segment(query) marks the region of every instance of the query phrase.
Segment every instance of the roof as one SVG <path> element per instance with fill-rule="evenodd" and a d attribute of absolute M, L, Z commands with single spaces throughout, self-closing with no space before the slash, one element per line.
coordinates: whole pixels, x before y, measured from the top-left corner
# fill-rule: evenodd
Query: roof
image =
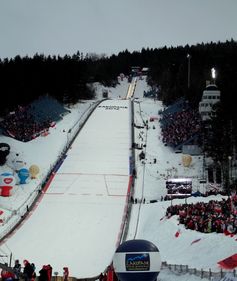
<path fill-rule="evenodd" d="M 217 86 L 214 84 L 210 84 L 206 86 L 206 90 L 216 90 L 214 91 L 218 90 Z"/>

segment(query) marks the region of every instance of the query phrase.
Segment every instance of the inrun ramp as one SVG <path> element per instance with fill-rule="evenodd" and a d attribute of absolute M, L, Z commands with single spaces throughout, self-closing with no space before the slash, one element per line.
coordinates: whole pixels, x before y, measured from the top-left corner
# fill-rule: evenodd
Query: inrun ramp
<path fill-rule="evenodd" d="M 58 272 L 61 276 L 64 265 L 69 267 L 70 275 L 78 278 L 91 277 L 101 273 L 109 265 L 112 260 L 117 244 L 124 212 L 129 181 L 129 160 L 131 144 L 131 119 L 130 100 L 109 100 L 101 103 L 92 114 L 68 151 L 67 156 L 55 175 L 51 183 L 40 201 L 27 219 L 4 243 L 12 252 L 14 257 L 22 261 L 26 259 L 36 264 L 36 275 L 44 264 L 51 264 L 54 272 Z"/>

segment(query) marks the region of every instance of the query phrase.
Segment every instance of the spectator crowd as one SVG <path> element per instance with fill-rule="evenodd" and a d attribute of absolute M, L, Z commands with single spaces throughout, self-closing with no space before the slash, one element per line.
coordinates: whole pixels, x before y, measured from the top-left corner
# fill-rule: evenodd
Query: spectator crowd
<path fill-rule="evenodd" d="M 29 281 L 33 281 L 37 278 L 40 281 L 50 281 L 52 278 L 52 267 L 50 264 L 44 265 L 42 267 L 39 271 L 37 275 L 36 272 L 36 268 L 34 264 L 35 263 L 31 263 L 27 260 L 23 260 L 23 267 L 17 258 L 14 265 L 11 269 L 6 263 L 4 267 L 1 271 L 1 277 L 2 281 L 16 281 L 20 280 Z M 69 276 L 69 272 L 68 267 L 63 267 L 63 281 L 68 281 Z"/>
<path fill-rule="evenodd" d="M 161 114 L 162 117 L 161 122 L 162 136 L 162 140 L 167 146 L 175 147 L 194 137 L 200 133 L 201 125 L 201 119 L 198 111 L 190 108 L 188 109 L 184 109 L 173 113 Z"/>
<path fill-rule="evenodd" d="M 12 137 L 18 140 L 25 142 L 29 141 L 39 136 L 42 132 L 46 132 L 52 124 L 52 120 L 44 120 L 43 122 L 39 122 L 35 120 L 34 116 L 28 111 L 27 107 L 20 107 L 16 110 L 11 112 L 0 122 L 0 126 L 3 131 L 4 134 L 8 136 Z"/>
<path fill-rule="evenodd" d="M 41 135 L 47 135 L 48 133 L 49 127 L 52 127 L 68 113 L 71 111 L 65 108 L 64 109 L 64 105 L 48 95 L 46 95 L 39 98 L 26 106 L 20 106 L 19 104 L 15 110 L 8 113 L 3 119 L 0 123 L 0 127 L 3 133 L 6 135 L 21 141 L 27 142 Z"/>
<path fill-rule="evenodd" d="M 167 208 L 166 212 L 166 216 L 169 218 L 174 215 L 177 215 L 180 224 L 184 224 L 187 229 L 195 230 L 200 232 L 207 233 L 215 232 L 218 233 L 223 233 L 227 235 L 232 235 L 237 234 L 237 196 L 232 196 L 227 199 L 223 199 L 220 201 L 214 200 L 210 200 L 208 203 L 200 202 L 193 204 L 172 205 Z"/>

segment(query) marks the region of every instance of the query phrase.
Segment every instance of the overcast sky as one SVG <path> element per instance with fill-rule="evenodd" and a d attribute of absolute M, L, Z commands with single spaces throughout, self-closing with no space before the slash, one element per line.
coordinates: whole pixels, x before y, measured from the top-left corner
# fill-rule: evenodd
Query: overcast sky
<path fill-rule="evenodd" d="M 105 54 L 110 55 L 128 49 L 129 51 L 140 50 L 144 47 L 153 47 L 174 46 L 214 41 L 225 41 L 231 39 L 237 40 L 237 0 L 118 0 L 10 0 L 0 0 L 0 58 L 14 57 L 18 54 L 22 56 L 33 56 L 36 52 L 48 55 L 58 55 L 73 54 L 77 52 Z"/>

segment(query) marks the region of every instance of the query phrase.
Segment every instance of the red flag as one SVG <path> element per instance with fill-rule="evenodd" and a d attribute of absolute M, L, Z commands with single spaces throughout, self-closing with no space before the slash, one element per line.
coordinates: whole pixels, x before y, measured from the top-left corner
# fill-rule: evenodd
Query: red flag
<path fill-rule="evenodd" d="M 180 230 L 178 230 L 175 234 L 176 239 L 178 236 L 179 238 L 180 232 Z"/>
<path fill-rule="evenodd" d="M 231 256 L 218 262 L 218 263 L 222 268 L 227 269 L 235 269 L 233 268 L 237 267 L 237 254 L 235 254 Z"/>

